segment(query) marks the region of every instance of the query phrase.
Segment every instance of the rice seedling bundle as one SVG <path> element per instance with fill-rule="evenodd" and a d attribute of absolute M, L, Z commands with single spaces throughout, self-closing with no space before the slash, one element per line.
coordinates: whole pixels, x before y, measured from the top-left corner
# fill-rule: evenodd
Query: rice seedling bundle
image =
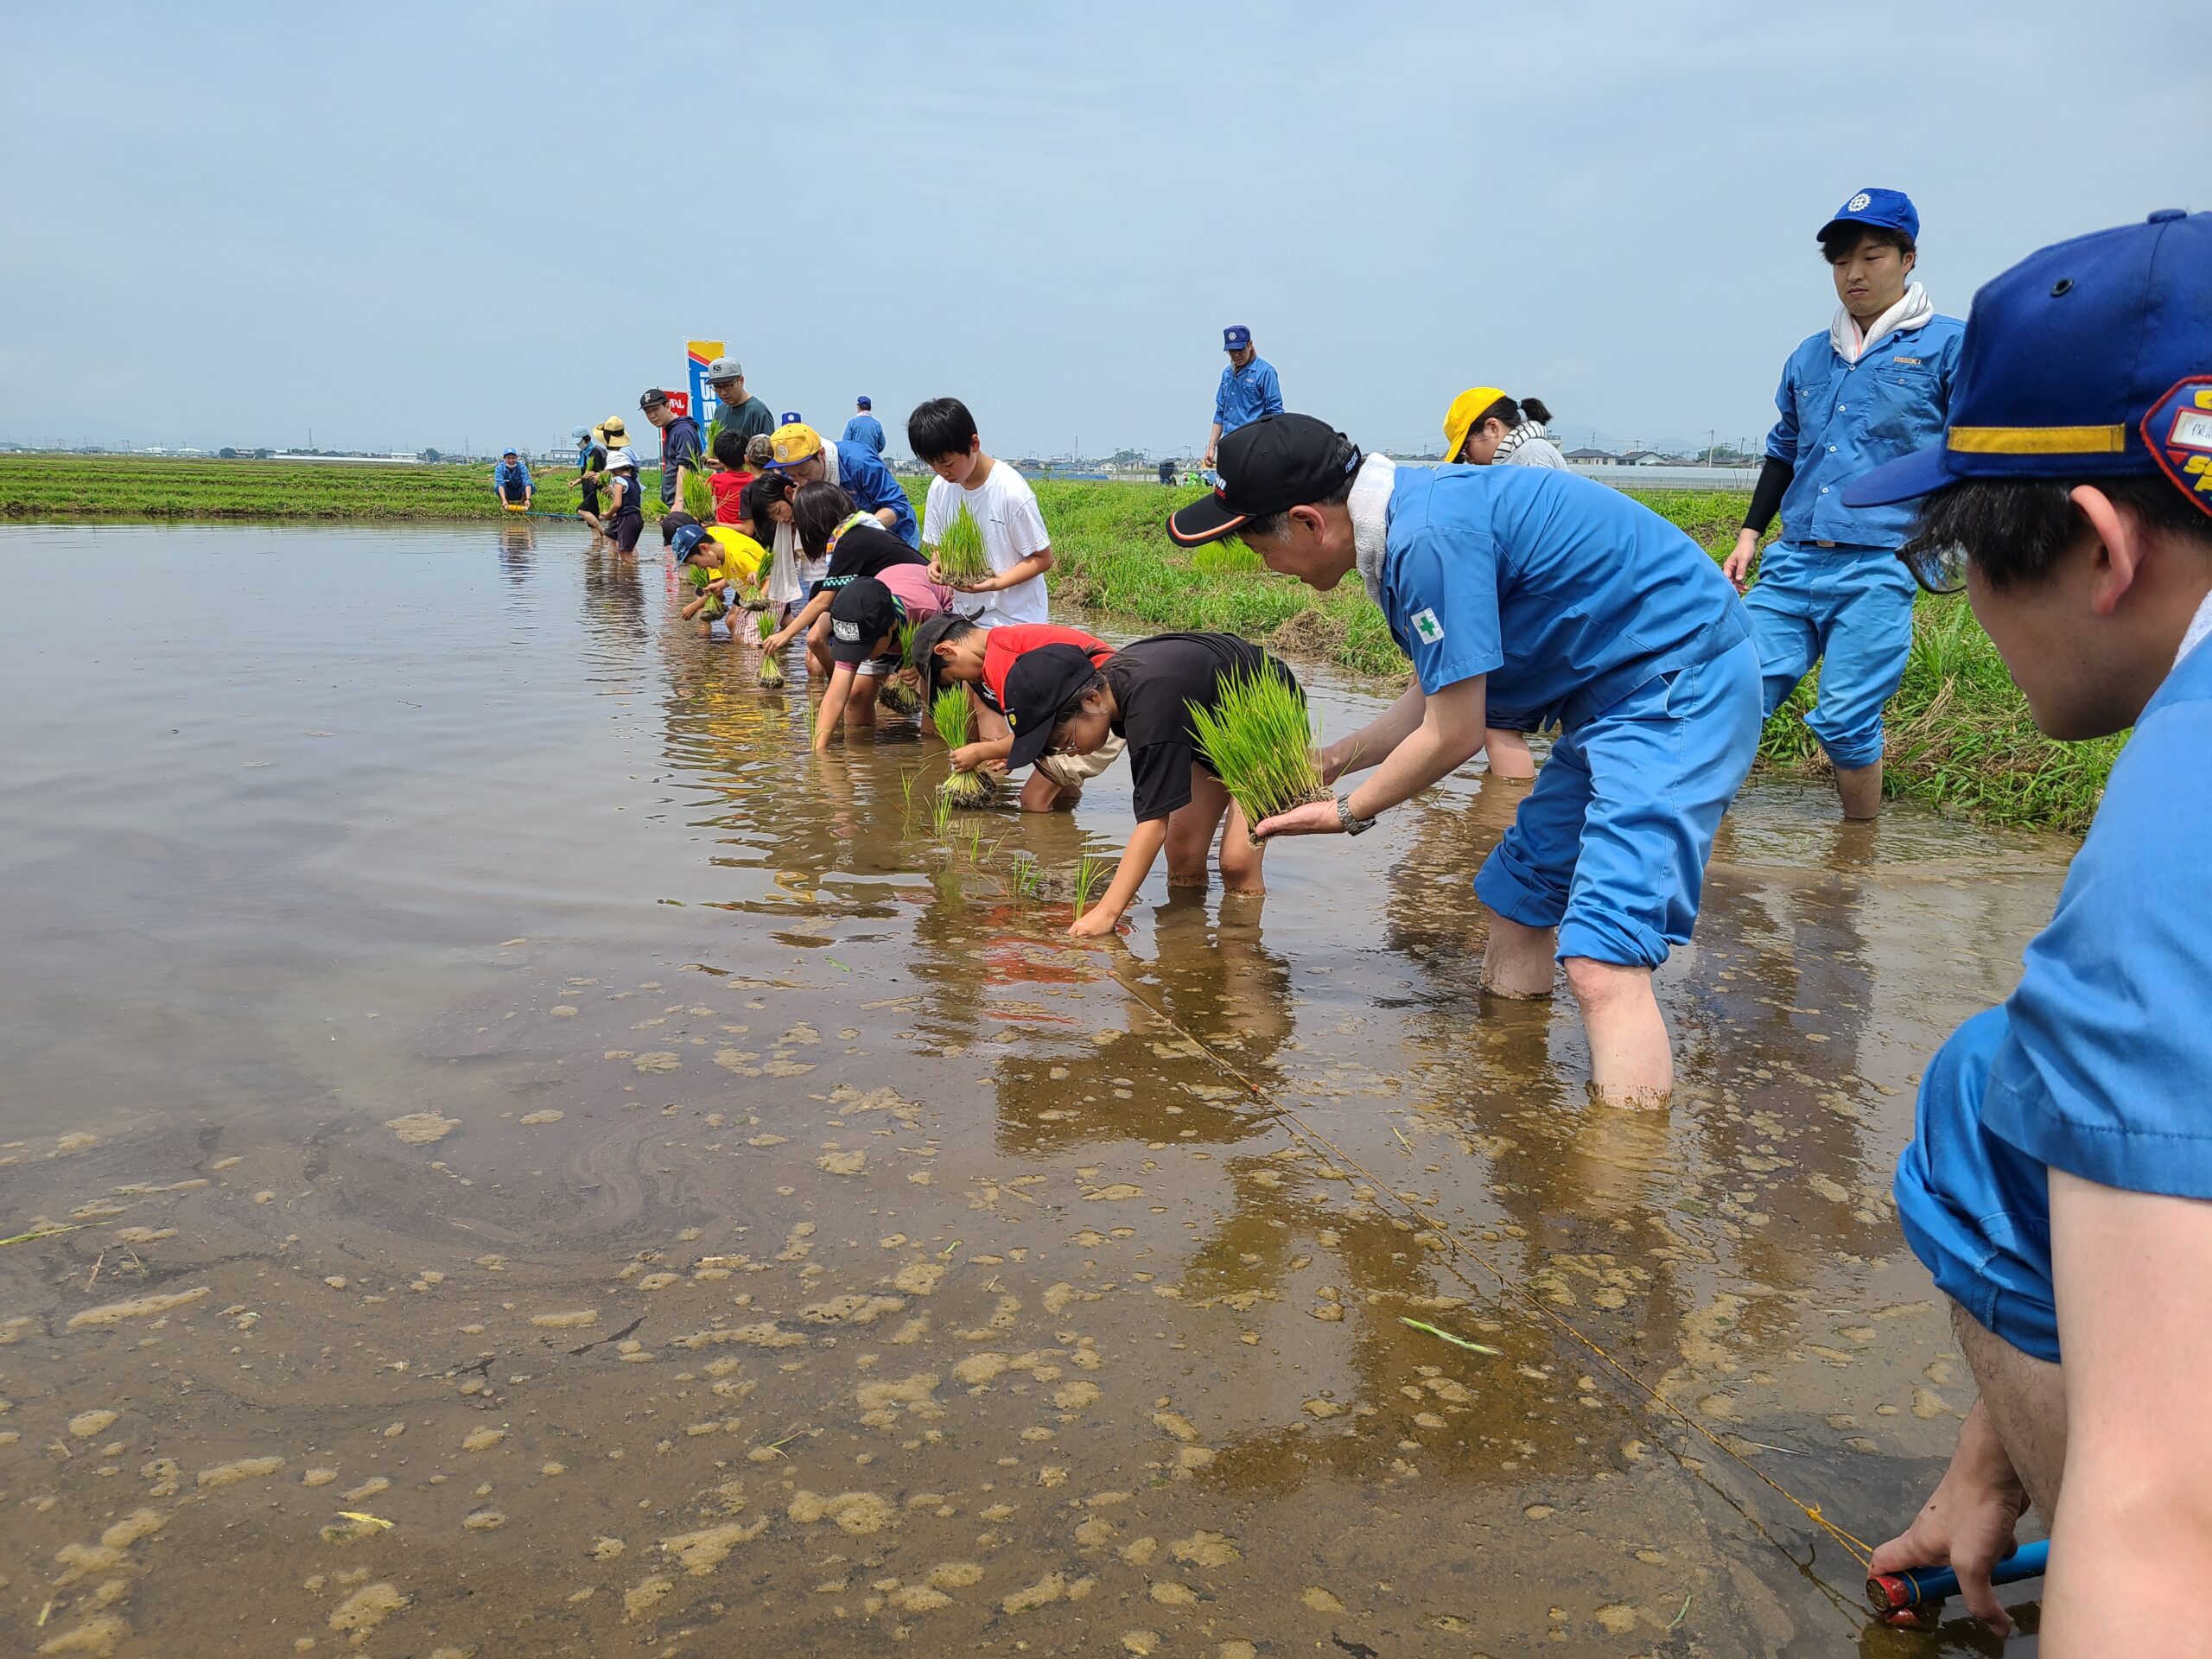
<path fill-rule="evenodd" d="M 1269 664 L 1252 671 L 1236 671 L 1223 677 L 1214 709 L 1190 702 L 1192 729 L 1206 758 L 1246 817 L 1249 830 L 1273 815 L 1330 795 L 1323 781 L 1306 706 L 1295 683 Z"/>
<path fill-rule="evenodd" d="M 763 652 L 757 681 L 763 689 L 782 689 L 785 683 L 785 676 L 779 658 L 775 652 Z"/>
<path fill-rule="evenodd" d="M 940 738 L 951 748 L 959 748 L 972 741 L 973 713 L 966 687 L 954 684 L 937 693 L 931 709 L 931 721 Z M 997 791 L 991 779 L 979 768 L 964 772 L 954 771 L 940 787 L 941 795 L 957 806 L 973 807 L 987 806 L 995 801 Z"/>
<path fill-rule="evenodd" d="M 982 533 L 963 502 L 936 546 L 937 562 L 944 579 L 953 587 L 963 587 L 985 579 L 992 574 L 985 550 Z"/>
<path fill-rule="evenodd" d="M 715 522 L 715 505 L 711 486 L 703 471 L 687 468 L 683 480 L 682 506 L 702 524 L 711 524 Z"/>
<path fill-rule="evenodd" d="M 893 674 L 882 679 L 878 690 L 877 702 L 879 707 L 901 717 L 918 713 L 921 708 L 921 698 L 900 675 Z"/>

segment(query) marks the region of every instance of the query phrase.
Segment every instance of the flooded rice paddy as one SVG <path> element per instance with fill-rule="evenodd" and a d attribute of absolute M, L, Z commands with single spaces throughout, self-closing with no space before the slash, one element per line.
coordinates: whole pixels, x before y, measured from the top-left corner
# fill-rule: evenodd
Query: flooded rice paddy
<path fill-rule="evenodd" d="M 1361 839 L 1277 847 L 1264 900 L 1150 891 L 1121 948 L 1074 948 L 1060 936 L 1077 855 L 1117 849 L 1128 826 L 1126 768 L 1108 775 L 1072 818 L 969 814 L 940 837 L 925 808 L 944 751 L 903 732 L 810 758 L 804 690 L 758 691 L 747 658 L 677 624 L 666 567 L 588 556 L 580 531 L 13 528 L 0 534 L 0 1236 L 67 1229 L 0 1249 L 0 1650 L 59 1654 L 1904 1654 L 1978 1650 L 1961 1624 L 1926 1637 L 1867 1629 L 1856 1565 L 1752 1470 L 1873 1540 L 1907 1521 L 1946 1457 L 1971 1383 L 1886 1198 L 1920 1066 L 1953 1023 L 2006 992 L 2069 849 L 1897 810 L 1873 830 L 1840 827 L 1821 789 L 1755 781 L 1723 832 L 1697 943 L 1662 978 L 1683 1087 L 1663 1120 L 1592 1109 L 1570 1011 L 1480 998 L 1469 878 L 1519 798 L 1472 772 Z M 1342 731 L 1373 697 L 1317 673 L 1324 721 Z"/>

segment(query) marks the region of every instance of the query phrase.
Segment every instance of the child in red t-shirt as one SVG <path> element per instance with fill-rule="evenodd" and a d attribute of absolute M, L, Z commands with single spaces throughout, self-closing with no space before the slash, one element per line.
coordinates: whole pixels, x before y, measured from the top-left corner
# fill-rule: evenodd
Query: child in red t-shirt
<path fill-rule="evenodd" d="M 956 771 L 982 768 L 1001 773 L 1014 738 L 1001 710 L 1006 675 L 1020 654 L 1046 645 L 1065 644 L 1084 650 L 1098 666 L 1113 655 L 1113 648 L 1084 630 L 1052 624 L 1007 624 L 987 630 L 968 618 L 949 613 L 925 622 L 916 632 L 912 659 L 923 672 L 926 700 L 948 683 L 966 685 L 977 717 L 978 740 L 954 751 L 950 760 Z M 1084 755 L 1046 755 L 1040 758 L 1020 795 L 1019 804 L 1026 811 L 1069 810 L 1080 800 L 1083 783 L 1103 772 L 1123 749 L 1122 740 L 1114 739 L 1103 749 Z"/>
<path fill-rule="evenodd" d="M 733 430 L 717 434 L 712 451 L 717 467 L 708 476 L 715 503 L 715 520 L 717 524 L 743 526 L 743 517 L 741 505 L 744 488 L 758 474 L 747 465 L 746 440 Z"/>

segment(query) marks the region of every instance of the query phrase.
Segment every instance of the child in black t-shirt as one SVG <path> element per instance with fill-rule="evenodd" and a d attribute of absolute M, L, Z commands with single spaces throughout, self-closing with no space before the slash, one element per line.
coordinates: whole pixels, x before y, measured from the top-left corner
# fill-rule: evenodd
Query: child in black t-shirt
<path fill-rule="evenodd" d="M 1219 633 L 1171 633 L 1139 640 L 1117 650 L 1102 666 L 1073 645 L 1048 645 L 1022 653 L 1006 677 L 1003 702 L 1014 741 L 1006 763 L 1010 769 L 1032 764 L 1047 753 L 1081 754 L 1096 752 L 1116 735 L 1127 739 L 1138 823 L 1105 894 L 1080 915 L 1070 931 L 1079 938 L 1108 936 L 1135 898 L 1163 848 L 1167 851 L 1170 886 L 1205 887 L 1208 855 L 1220 830 L 1219 861 L 1225 891 L 1262 893 L 1264 844 L 1253 844 L 1243 814 L 1206 760 L 1191 724 L 1190 704 L 1214 709 L 1227 677 L 1269 669 L 1295 681 L 1285 665 L 1243 639 Z"/>

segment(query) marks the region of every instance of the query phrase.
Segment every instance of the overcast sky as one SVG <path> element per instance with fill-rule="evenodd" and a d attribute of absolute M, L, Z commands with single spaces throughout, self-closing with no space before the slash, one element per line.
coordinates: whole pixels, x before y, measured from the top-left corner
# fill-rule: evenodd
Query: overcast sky
<path fill-rule="evenodd" d="M 1812 232 L 1857 188 L 1902 187 L 1922 210 L 1922 276 L 1940 308 L 1963 316 L 1975 285 L 2037 245 L 2172 206 L 2212 208 L 2202 164 L 2212 82 L 2201 0 L 1870 8 L 1554 1 L 1517 4 L 820 4 L 731 8 L 700 3 L 73 4 L 22 0 L 0 57 L 0 150 L 13 159 L 0 260 L 0 440 L 378 448 L 548 446 L 681 375 L 686 337 L 724 339 L 762 397 L 835 429 L 867 391 L 903 451 L 903 414 L 924 396 L 963 396 L 999 454 L 1179 450 L 1204 443 L 1226 322 L 1249 323 L 1294 408 L 1328 418 L 1369 447 L 1421 447 L 1458 389 L 1480 382 L 1545 398 L 1568 441 L 1728 442 L 1764 429 L 1782 359 L 1834 308 Z"/>

